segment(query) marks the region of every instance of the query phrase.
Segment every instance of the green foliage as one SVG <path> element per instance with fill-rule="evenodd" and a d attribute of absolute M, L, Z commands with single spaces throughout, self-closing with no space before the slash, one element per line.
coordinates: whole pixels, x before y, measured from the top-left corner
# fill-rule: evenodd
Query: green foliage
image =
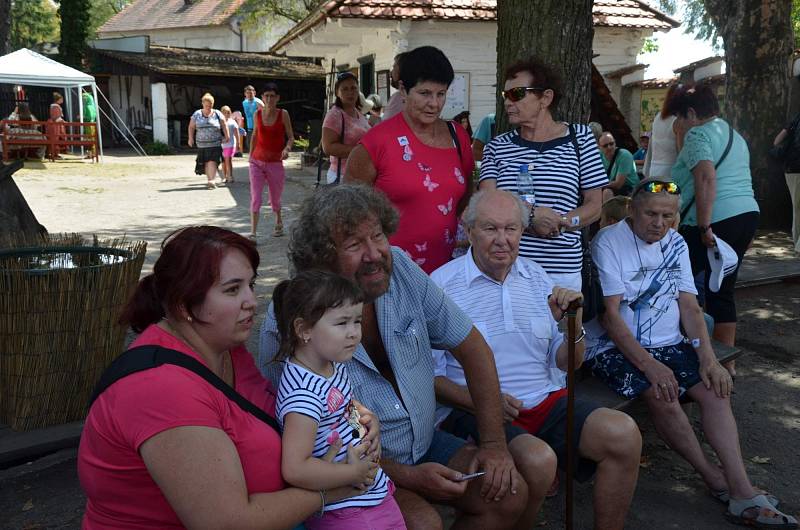
<path fill-rule="evenodd" d="M 794 37 L 795 47 L 800 47 L 800 0 L 793 0 L 792 6 L 791 17 L 791 21 Z"/>
<path fill-rule="evenodd" d="M 59 27 L 57 11 L 50 0 L 13 0 L 11 10 L 11 20 L 10 51 L 26 48 L 33 48 L 42 43 L 58 41 L 59 35 Z"/>
<path fill-rule="evenodd" d="M 92 7 L 90 15 L 89 33 L 91 39 L 96 36 L 97 29 L 113 16 L 120 11 L 133 0 L 91 0 Z"/>
<path fill-rule="evenodd" d="M 309 147 L 309 140 L 306 138 L 296 138 L 294 141 L 293 145 L 293 149 L 298 150 L 307 151 Z"/>
<path fill-rule="evenodd" d="M 648 53 L 654 53 L 659 50 L 659 46 L 657 42 L 652 37 L 648 37 L 644 39 L 642 48 L 640 52 L 641 54 Z"/>
<path fill-rule="evenodd" d="M 243 16 L 243 27 L 249 30 L 265 29 L 277 22 L 287 21 L 298 22 L 304 18 L 320 4 L 321 0 L 247 0 L 239 10 L 238 13 Z"/>
<path fill-rule="evenodd" d="M 61 39 L 59 49 L 61 60 L 66 64 L 78 69 L 83 69 L 83 64 L 87 43 L 90 33 L 90 14 L 92 6 L 91 0 L 61 0 L 58 10 L 61 21 Z"/>
<path fill-rule="evenodd" d="M 168 145 L 162 142 L 158 141 L 152 141 L 154 142 L 147 143 L 142 146 L 146 154 L 150 156 L 154 156 L 171 155 L 175 154 L 174 150 Z"/>

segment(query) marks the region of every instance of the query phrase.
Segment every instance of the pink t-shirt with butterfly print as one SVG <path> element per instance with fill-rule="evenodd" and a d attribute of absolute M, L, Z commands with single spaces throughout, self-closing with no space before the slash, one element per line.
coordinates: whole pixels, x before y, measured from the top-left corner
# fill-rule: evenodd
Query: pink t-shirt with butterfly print
<path fill-rule="evenodd" d="M 405 120 L 404 115 L 400 113 L 370 130 L 361 140 L 377 171 L 375 187 L 384 192 L 399 211 L 400 219 L 398 230 L 390 239 L 391 244 L 400 247 L 428 274 L 450 260 L 454 246 L 457 226 L 456 207 L 466 190 L 467 177 L 473 172 L 474 164 L 471 154 L 471 141 L 466 131 L 459 125 L 454 125 L 461 149 L 461 160 L 455 146 L 448 148 L 431 147 L 421 142 L 414 134 Z"/>

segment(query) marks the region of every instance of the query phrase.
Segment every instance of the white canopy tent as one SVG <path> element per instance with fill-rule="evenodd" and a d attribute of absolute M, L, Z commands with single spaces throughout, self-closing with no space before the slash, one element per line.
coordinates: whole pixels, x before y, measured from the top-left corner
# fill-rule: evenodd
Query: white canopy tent
<path fill-rule="evenodd" d="M 23 85 L 54 87 L 64 88 L 67 110 L 71 114 L 71 108 L 72 88 L 77 91 L 79 114 L 79 121 L 83 122 L 83 100 L 80 94 L 83 87 L 90 86 L 95 103 L 99 110 L 99 103 L 97 97 L 97 88 L 94 77 L 78 70 L 60 63 L 28 49 L 24 48 L 0 57 L 0 84 L 4 83 L 16 85 Z M 100 111 L 96 118 L 101 161 L 103 156 L 102 145 L 102 133 L 100 127 Z"/>

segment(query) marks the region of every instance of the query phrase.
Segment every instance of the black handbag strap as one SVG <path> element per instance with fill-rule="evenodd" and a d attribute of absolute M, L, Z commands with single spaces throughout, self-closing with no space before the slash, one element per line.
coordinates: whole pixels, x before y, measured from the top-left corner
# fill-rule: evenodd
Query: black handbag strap
<path fill-rule="evenodd" d="M 459 165 L 463 165 L 463 162 L 461 146 L 455 129 L 452 121 L 447 121 L 447 127 L 458 153 L 459 159 Z"/>
<path fill-rule="evenodd" d="M 251 414 L 268 425 L 280 434 L 280 428 L 276 420 L 266 412 L 245 398 L 203 364 L 190 356 L 175 350 L 153 345 L 134 347 L 125 352 L 114 360 L 104 372 L 95 387 L 89 402 L 90 407 L 99 396 L 115 382 L 129 375 L 167 364 L 175 365 L 195 373 L 220 391 L 229 399 L 238 405 L 242 410 Z"/>
<path fill-rule="evenodd" d="M 337 170 L 337 175 L 334 184 L 339 184 L 341 180 L 342 161 L 342 157 L 338 157 Z M 342 114 L 341 118 L 342 124 L 340 138 L 340 143 L 344 144 L 345 130 L 345 119 L 344 112 L 342 109 L 341 114 Z"/>
<path fill-rule="evenodd" d="M 733 142 L 734 138 L 733 129 L 729 123 L 729 136 L 728 141 L 726 147 L 717 163 L 716 163 L 714 167 L 716 171 L 719 167 L 728 155 L 731 149 Z M 687 214 L 694 204 L 696 197 L 696 189 L 695 193 L 687 204 L 681 212 L 680 222 L 683 224 L 683 219 L 685 219 Z"/>

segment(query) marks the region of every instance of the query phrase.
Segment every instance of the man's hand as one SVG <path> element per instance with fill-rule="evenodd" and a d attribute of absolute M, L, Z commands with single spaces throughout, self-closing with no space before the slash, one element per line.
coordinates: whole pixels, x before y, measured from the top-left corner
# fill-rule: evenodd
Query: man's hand
<path fill-rule="evenodd" d="M 717 360 L 710 363 L 701 363 L 699 372 L 704 385 L 708 389 L 713 389 L 718 398 L 722 398 L 729 397 L 733 387 L 733 382 L 729 372 Z"/>
<path fill-rule="evenodd" d="M 553 289 L 552 294 L 548 297 L 548 301 L 553 317 L 556 321 L 560 321 L 573 301 L 583 301 L 583 293 L 556 286 Z M 578 323 L 579 327 L 581 324 L 579 321 Z"/>
<path fill-rule="evenodd" d="M 653 358 L 648 363 L 643 372 L 655 390 L 656 395 L 656 399 L 663 399 L 669 403 L 679 398 L 679 389 L 678 384 L 671 369 L 662 363 Z"/>
<path fill-rule="evenodd" d="M 487 502 L 500 500 L 508 493 L 517 494 L 517 479 L 513 460 L 504 443 L 503 446 L 481 446 L 478 450 L 469 469 L 470 473 L 478 470 L 487 472 L 482 478 L 481 494 Z"/>
<path fill-rule="evenodd" d="M 514 422 L 519 415 L 519 410 L 522 406 L 522 401 L 508 394 L 503 393 L 502 396 L 503 413 L 504 423 Z"/>
<path fill-rule="evenodd" d="M 449 501 L 454 500 L 463 496 L 466 490 L 469 481 L 457 482 L 462 476 L 460 472 L 437 463 L 433 462 L 428 462 L 413 467 L 415 477 L 413 486 L 411 489 L 425 498 L 434 501 Z"/>
<path fill-rule="evenodd" d="M 359 414 L 359 422 L 366 427 L 366 434 L 362 443 L 368 446 L 367 457 L 376 462 L 379 462 L 381 453 L 380 434 L 380 426 L 378 418 L 372 411 L 356 400 L 352 400 Z"/>

